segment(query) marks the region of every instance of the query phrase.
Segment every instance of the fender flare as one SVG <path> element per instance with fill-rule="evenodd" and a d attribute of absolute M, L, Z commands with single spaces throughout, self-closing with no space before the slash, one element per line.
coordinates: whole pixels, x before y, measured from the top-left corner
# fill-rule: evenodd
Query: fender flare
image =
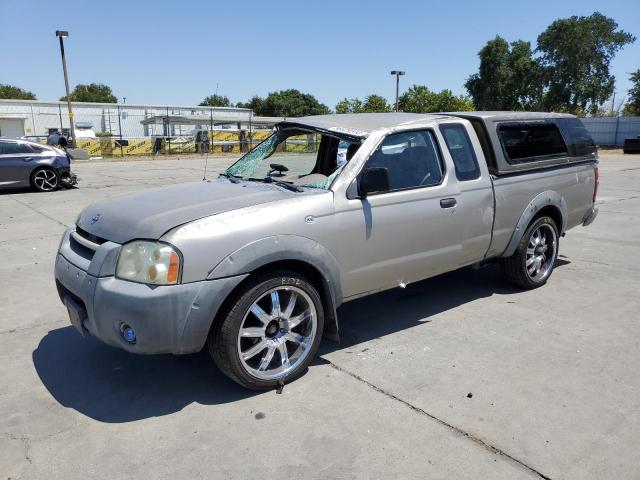
<path fill-rule="evenodd" d="M 567 212 L 567 207 L 566 202 L 560 194 L 554 191 L 545 191 L 536 196 L 528 205 L 523 212 L 520 217 L 505 251 L 501 256 L 506 257 L 513 255 L 528 226 L 540 210 L 549 206 L 555 207 L 560 213 L 562 221 L 562 225 L 558 225 L 560 236 L 565 231 Z"/>
<path fill-rule="evenodd" d="M 323 246 L 314 240 L 305 237 L 293 235 L 278 235 L 263 238 L 247 244 L 228 255 L 209 271 L 207 280 L 229 277 L 244 274 L 248 274 L 263 266 L 280 261 L 300 261 L 310 265 L 320 272 L 326 294 L 325 336 L 339 342 L 338 332 L 337 307 L 341 305 L 343 298 L 338 263 L 334 256 Z"/>

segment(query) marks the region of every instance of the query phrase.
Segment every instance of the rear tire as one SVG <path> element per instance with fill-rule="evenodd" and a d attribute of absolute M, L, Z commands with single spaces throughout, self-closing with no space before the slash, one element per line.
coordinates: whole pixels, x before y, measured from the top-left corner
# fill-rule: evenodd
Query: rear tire
<path fill-rule="evenodd" d="M 30 181 L 32 188 L 41 192 L 48 192 L 56 190 L 60 187 L 60 176 L 57 171 L 51 168 L 45 167 L 37 169 L 32 173 Z"/>
<path fill-rule="evenodd" d="M 315 354 L 321 341 L 324 323 L 324 314 L 321 298 L 315 286 L 300 274 L 290 271 L 282 270 L 259 275 L 252 279 L 233 297 L 212 329 L 207 342 L 209 353 L 220 370 L 231 379 L 248 389 L 261 390 L 273 388 L 281 383 L 295 379 L 304 373 Z"/>
<path fill-rule="evenodd" d="M 553 271 L 558 252 L 559 242 L 558 229 L 553 219 L 547 216 L 541 216 L 534 219 L 525 232 L 516 250 L 512 256 L 500 259 L 499 268 L 503 276 L 512 284 L 527 289 L 537 288 L 545 284 Z"/>

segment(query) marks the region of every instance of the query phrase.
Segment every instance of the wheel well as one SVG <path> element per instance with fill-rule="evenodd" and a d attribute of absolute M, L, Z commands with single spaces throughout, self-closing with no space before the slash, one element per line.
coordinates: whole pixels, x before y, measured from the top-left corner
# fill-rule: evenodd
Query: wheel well
<path fill-rule="evenodd" d="M 335 312 L 335 303 L 328 282 L 317 268 L 310 264 L 300 260 L 281 260 L 266 264 L 254 270 L 228 294 L 224 301 L 218 310 L 212 324 L 211 329 L 229 309 L 230 305 L 248 282 L 256 276 L 274 270 L 287 270 L 298 273 L 303 276 L 312 283 L 317 290 L 321 298 L 325 315 L 324 332 L 328 338 L 337 340 L 338 330 L 337 316 Z"/>
<path fill-rule="evenodd" d="M 563 225 L 563 220 L 561 211 L 556 207 L 552 205 L 548 205 L 539 210 L 532 221 L 532 222 L 537 218 L 543 216 L 547 216 L 553 219 L 556 225 L 558 231 L 558 235 L 562 235 Z"/>

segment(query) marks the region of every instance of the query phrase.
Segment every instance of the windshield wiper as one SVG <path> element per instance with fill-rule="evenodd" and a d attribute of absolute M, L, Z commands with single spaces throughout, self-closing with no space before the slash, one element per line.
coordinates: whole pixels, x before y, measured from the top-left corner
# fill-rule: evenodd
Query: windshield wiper
<path fill-rule="evenodd" d="M 219 174 L 229 179 L 230 182 L 235 183 L 240 183 L 242 179 L 242 177 L 236 176 L 230 173 L 226 172 L 223 172 Z"/>
<path fill-rule="evenodd" d="M 303 192 L 303 189 L 293 184 L 281 181 L 272 181 L 266 183 L 272 183 L 291 191 L 298 192 Z"/>
<path fill-rule="evenodd" d="M 275 180 L 271 177 L 266 177 L 261 179 L 259 178 L 250 178 L 247 180 L 251 181 L 262 182 L 276 185 L 291 191 L 297 192 L 301 192 L 305 191 L 301 188 L 289 182 Z"/>

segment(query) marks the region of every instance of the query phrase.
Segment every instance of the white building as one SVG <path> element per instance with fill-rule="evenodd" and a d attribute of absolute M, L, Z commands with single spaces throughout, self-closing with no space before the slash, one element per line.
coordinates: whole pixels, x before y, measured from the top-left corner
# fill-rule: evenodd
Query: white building
<path fill-rule="evenodd" d="M 238 124 L 246 125 L 252 117 L 251 109 L 228 107 L 213 107 L 129 104 L 89 103 L 71 102 L 76 125 L 91 129 L 95 132 L 110 132 L 114 137 L 131 138 L 138 138 L 150 136 L 175 136 L 188 135 L 192 130 L 200 128 L 208 129 L 212 126 L 229 125 L 237 128 Z M 30 100 L 12 100 L 0 99 L 0 136 L 17 137 L 46 137 L 52 130 L 61 130 L 68 134 L 69 130 L 69 121 L 66 102 Z M 171 120 L 167 122 L 151 122 L 147 120 L 154 118 L 164 117 Z M 189 119 L 188 123 L 182 124 L 174 119 L 181 117 Z"/>

